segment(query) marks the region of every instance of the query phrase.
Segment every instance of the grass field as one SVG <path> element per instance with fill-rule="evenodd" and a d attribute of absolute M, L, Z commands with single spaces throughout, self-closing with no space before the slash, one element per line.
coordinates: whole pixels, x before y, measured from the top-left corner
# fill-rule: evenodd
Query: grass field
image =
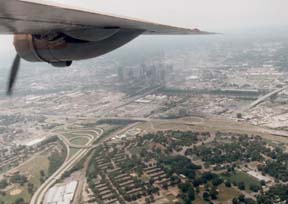
<path fill-rule="evenodd" d="M 75 137 L 75 135 L 70 133 L 64 133 L 63 136 L 64 136 L 69 140 L 74 137 Z"/>
<path fill-rule="evenodd" d="M 246 187 L 246 191 L 250 192 L 249 187 L 251 185 L 260 185 L 260 182 L 258 180 L 244 172 L 242 172 L 238 171 L 237 173 L 233 175 L 228 177 L 223 175 L 222 177 L 225 179 L 230 180 L 231 182 L 235 182 L 233 181 L 237 182 L 235 183 L 244 182 Z"/>
<path fill-rule="evenodd" d="M 15 186 L 13 189 L 13 190 L 7 192 L 6 195 L 7 196 L 0 196 L 0 202 L 2 202 L 2 201 L 6 204 L 14 204 L 17 198 L 22 198 L 26 201 L 30 200 L 31 196 L 28 193 L 24 185 L 24 187 L 19 186 Z M 21 193 L 17 195 L 11 196 L 13 195 L 10 195 L 11 192 L 16 190 L 19 190 Z"/>
<path fill-rule="evenodd" d="M 231 203 L 232 199 L 239 196 L 241 194 L 240 191 L 236 190 L 236 189 L 231 187 L 231 188 L 226 187 L 224 184 L 221 184 L 218 188 L 219 191 L 218 198 L 219 199 L 215 200 L 218 204 L 222 204 Z M 200 193 L 195 195 L 195 201 L 192 203 L 201 204 L 205 204 L 209 202 L 205 202 L 202 198 L 202 196 L 205 190 L 203 186 L 200 189 Z M 211 184 L 210 184 L 211 186 L 213 185 Z"/>
<path fill-rule="evenodd" d="M 7 165 L 3 167 L 0 169 L 0 174 L 2 174 L 8 171 L 11 167 L 8 166 L 10 165 Z"/>
<path fill-rule="evenodd" d="M 69 157 L 70 158 L 74 155 L 79 151 L 80 151 L 80 149 L 72 148 L 70 148 L 70 152 Z"/>
<path fill-rule="evenodd" d="M 85 135 L 90 135 L 96 137 L 96 132 L 95 134 L 94 130 L 75 130 L 73 131 L 67 131 L 61 135 L 65 136 L 68 140 L 69 140 L 73 138 L 73 137 L 77 137 L 80 136 L 80 137 L 84 135 L 87 136 Z"/>
<path fill-rule="evenodd" d="M 222 185 L 219 186 L 219 191 L 218 200 L 216 200 L 220 203 L 218 204 L 222 203 L 224 203 L 222 204 L 227 203 L 233 199 L 233 198 L 238 197 L 241 193 L 235 189 L 233 188 L 229 188 L 222 184 Z"/>
<path fill-rule="evenodd" d="M 49 164 L 48 156 L 49 156 L 48 152 L 46 151 L 39 155 L 38 155 L 28 162 L 21 166 L 17 168 L 21 174 L 26 175 L 28 179 L 28 181 L 34 185 L 36 190 L 40 185 L 40 172 L 42 169 L 45 173 L 47 175 Z M 13 186 L 13 188 L 6 193 L 6 196 L 0 196 L 0 202 L 3 201 L 7 204 L 13 204 L 17 198 L 22 198 L 27 202 L 30 200 L 31 196 L 28 192 L 27 189 L 27 183 L 25 186 L 21 186 L 17 185 Z"/>
<path fill-rule="evenodd" d="M 197 195 L 196 194 L 195 199 L 193 203 L 201 204 L 205 204 L 205 202 L 202 198 L 201 196 Z"/>
<path fill-rule="evenodd" d="M 83 137 L 82 138 L 78 138 L 72 139 L 74 138 L 70 139 L 71 144 L 79 145 L 83 145 L 87 144 L 89 140 L 87 138 Z M 70 158 L 77 153 L 80 149 L 72 148 L 70 148 L 70 152 L 69 157 Z"/>
<path fill-rule="evenodd" d="M 80 145 L 84 145 L 88 143 L 89 141 L 87 138 L 83 137 L 79 138 L 81 137 L 79 137 L 74 139 L 73 138 L 70 140 L 71 144 Z"/>

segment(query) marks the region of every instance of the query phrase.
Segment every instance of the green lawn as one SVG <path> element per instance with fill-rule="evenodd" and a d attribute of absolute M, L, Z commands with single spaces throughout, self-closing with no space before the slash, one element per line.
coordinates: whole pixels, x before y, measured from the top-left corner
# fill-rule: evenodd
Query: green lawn
<path fill-rule="evenodd" d="M 75 130 L 73 131 L 69 131 L 68 133 L 68 131 L 65 133 L 61 135 L 65 136 L 68 139 L 73 139 L 71 138 L 76 137 L 80 136 L 80 137 L 84 135 L 90 135 L 94 137 L 96 137 L 96 133 L 91 130 L 92 131 L 86 130 Z"/>
<path fill-rule="evenodd" d="M 70 133 L 64 133 L 63 136 L 64 136 L 69 140 L 74 137 L 75 137 L 75 135 Z"/>
<path fill-rule="evenodd" d="M 74 155 L 79 151 L 80 151 L 80 149 L 72 148 L 70 148 L 70 152 L 69 157 L 70 158 Z"/>
<path fill-rule="evenodd" d="M 3 167 L 0 169 L 0 174 L 2 174 L 6 172 L 10 169 L 12 168 L 8 166 L 10 165 L 7 165 Z"/>
<path fill-rule="evenodd" d="M 218 199 L 216 200 L 218 204 L 225 204 L 230 202 L 234 197 L 238 197 L 241 194 L 240 191 L 236 190 L 236 189 L 231 187 L 231 188 L 226 187 L 224 184 L 220 184 L 222 185 L 218 186 L 219 193 L 218 195 Z M 195 201 L 192 203 L 199 204 L 208 204 L 208 202 L 204 201 L 202 197 L 203 194 L 205 190 L 204 186 L 201 186 L 200 188 L 200 192 L 199 194 L 195 193 Z M 211 186 L 212 186 L 211 182 L 210 185 Z"/>
<path fill-rule="evenodd" d="M 19 187 L 21 186 L 17 187 L 15 186 L 14 191 L 17 188 L 17 189 L 23 191 L 20 194 L 12 196 L 11 194 L 10 196 L 10 192 L 12 191 L 7 192 L 6 196 L 0 196 L 0 202 L 2 201 L 6 204 L 14 204 L 16 200 L 16 199 L 21 198 L 22 198 L 26 201 L 28 202 L 30 200 L 31 196 L 27 191 L 27 187 L 23 186 L 25 187 Z"/>
<path fill-rule="evenodd" d="M 260 182 L 255 178 L 247 174 L 248 173 L 237 171 L 239 172 L 235 172 L 237 173 L 231 176 L 228 176 L 222 175 L 223 178 L 227 180 L 230 180 L 231 182 L 235 182 L 234 181 L 238 183 L 240 182 L 244 182 L 246 187 L 246 191 L 250 192 L 249 187 L 251 185 L 260 185 Z"/>
<path fill-rule="evenodd" d="M 88 143 L 88 139 L 83 137 L 84 138 L 78 138 L 72 139 L 70 140 L 71 144 L 80 145 L 84 145 Z M 70 152 L 69 157 L 70 158 L 77 153 L 80 149 L 72 148 L 70 148 Z"/>
<path fill-rule="evenodd" d="M 218 189 L 219 189 L 219 193 L 217 201 L 220 203 L 218 204 L 222 203 L 224 203 L 222 204 L 227 203 L 233 199 L 233 198 L 238 197 L 241 193 L 235 189 L 231 187 L 232 188 L 225 187 L 225 185 L 223 184 L 221 185 L 220 185 Z"/>
<path fill-rule="evenodd" d="M 49 151 L 44 152 L 44 153 L 37 156 L 33 159 L 21 166 L 17 168 L 21 173 L 27 176 L 29 182 L 33 184 L 34 184 L 35 188 L 33 189 L 37 189 L 40 185 L 40 171 L 43 170 L 47 176 L 48 172 L 49 162 L 49 159 L 48 161 Z M 30 200 L 31 196 L 28 192 L 27 189 L 27 183 L 23 186 L 15 185 L 12 189 L 7 192 L 6 191 L 6 196 L 0 196 L 0 201 L 4 201 L 5 203 L 6 204 L 13 204 L 17 198 L 22 198 L 27 202 Z M 9 194 L 16 191 L 19 190 L 19 194 L 15 195 L 11 195 Z"/>
<path fill-rule="evenodd" d="M 73 139 L 73 138 L 70 140 L 71 144 L 80 145 L 84 145 L 88 143 L 89 141 L 87 138 L 83 137 L 79 138 L 77 138 Z"/>

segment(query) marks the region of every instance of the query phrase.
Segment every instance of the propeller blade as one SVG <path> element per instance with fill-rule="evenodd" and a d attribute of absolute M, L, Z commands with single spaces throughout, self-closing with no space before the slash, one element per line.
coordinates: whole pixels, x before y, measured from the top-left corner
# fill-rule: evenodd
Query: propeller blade
<path fill-rule="evenodd" d="M 19 55 L 17 54 L 15 58 L 12 66 L 11 69 L 9 80 L 7 91 L 7 95 L 10 96 L 12 94 L 13 88 L 14 85 L 16 80 L 18 71 L 20 66 L 20 59 L 21 59 Z"/>

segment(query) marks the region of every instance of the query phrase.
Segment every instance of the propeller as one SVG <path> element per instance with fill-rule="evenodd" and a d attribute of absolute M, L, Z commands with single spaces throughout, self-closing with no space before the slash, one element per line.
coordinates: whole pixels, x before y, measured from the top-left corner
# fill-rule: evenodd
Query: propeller
<path fill-rule="evenodd" d="M 17 76 L 20 65 L 20 61 L 21 59 L 19 55 L 17 54 L 14 60 L 11 68 L 9 80 L 7 90 L 7 95 L 10 96 L 11 96 L 13 91 L 13 87 L 15 83 Z"/>

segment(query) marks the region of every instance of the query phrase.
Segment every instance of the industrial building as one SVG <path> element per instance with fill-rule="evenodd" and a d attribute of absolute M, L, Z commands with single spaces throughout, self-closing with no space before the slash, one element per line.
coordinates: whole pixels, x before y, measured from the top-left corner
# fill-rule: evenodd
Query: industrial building
<path fill-rule="evenodd" d="M 43 204 L 71 204 L 74 198 L 75 193 L 77 188 L 78 182 L 76 181 L 72 181 L 72 182 L 60 185 L 54 186 L 54 187 L 49 189 L 45 196 Z"/>

